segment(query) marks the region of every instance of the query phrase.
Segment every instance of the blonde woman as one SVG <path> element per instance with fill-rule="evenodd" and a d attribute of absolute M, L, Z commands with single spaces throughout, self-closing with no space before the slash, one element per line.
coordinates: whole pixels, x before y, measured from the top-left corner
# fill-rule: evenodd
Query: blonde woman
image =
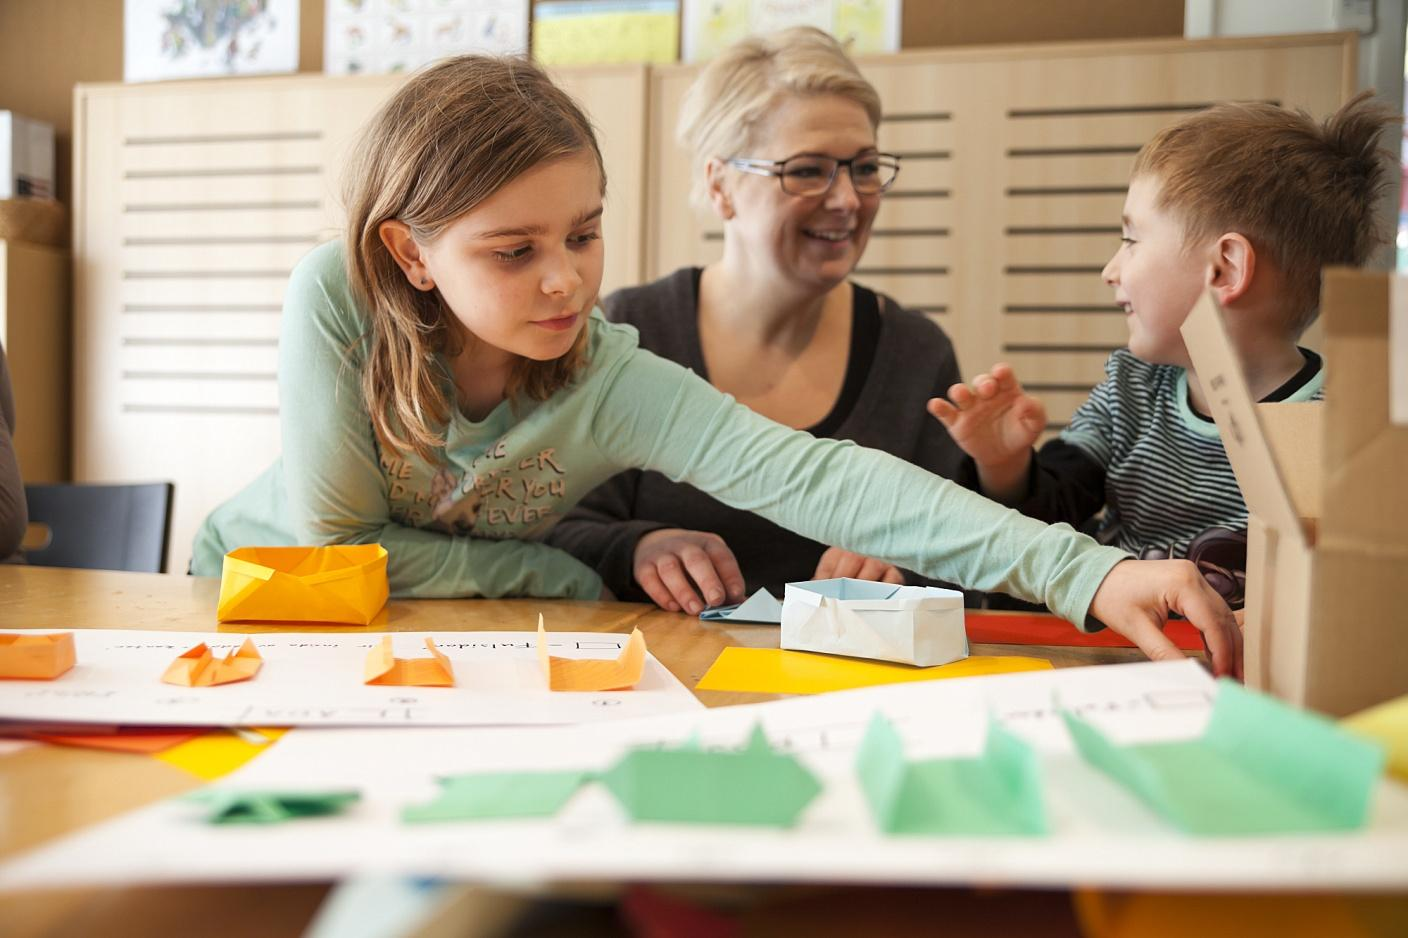
<path fill-rule="evenodd" d="M 865 250 L 880 202 L 899 169 L 897 159 L 876 149 L 881 106 L 878 94 L 832 37 L 808 26 L 741 41 L 704 68 L 683 102 L 678 139 L 693 155 L 696 209 L 712 213 L 724 226 L 724 257 L 706 268 L 684 268 L 646 286 L 618 291 L 604 301 L 608 318 L 637 327 L 643 347 L 686 366 L 761 415 L 820 437 L 857 441 L 973 487 L 977 481 L 971 465 L 945 429 L 925 419 L 925 403 L 961 379 L 952 343 L 933 321 L 849 279 Z M 591 494 L 552 534 L 550 540 L 595 567 L 616 594 L 694 613 L 764 587 L 780 596 L 784 582 L 836 575 L 902 583 L 904 574 L 891 564 L 805 538 L 655 473 L 627 472 Z"/>
<path fill-rule="evenodd" d="M 602 277 L 605 175 L 594 133 L 581 109 L 536 67 L 522 60 L 462 55 L 413 75 L 372 118 L 351 171 L 346 238 L 314 248 L 294 269 L 283 306 L 279 372 L 283 455 L 266 472 L 205 519 L 193 552 L 193 573 L 218 575 L 223 552 L 239 546 L 380 542 L 386 549 L 392 594 L 411 597 L 532 596 L 594 599 L 607 595 L 596 572 L 541 539 L 584 494 L 624 468 L 654 469 L 812 537 L 965 584 L 1043 601 L 1071 621 L 1085 623 L 1087 613 L 1130 636 L 1153 656 L 1179 655 L 1158 627 L 1175 608 L 1206 630 L 1217 670 L 1239 671 L 1240 643 L 1230 613 L 1188 562 L 1136 562 L 1063 526 L 1047 527 L 882 452 L 811 437 L 760 417 L 683 368 L 639 348 L 634 329 L 606 322 L 594 308 Z"/>

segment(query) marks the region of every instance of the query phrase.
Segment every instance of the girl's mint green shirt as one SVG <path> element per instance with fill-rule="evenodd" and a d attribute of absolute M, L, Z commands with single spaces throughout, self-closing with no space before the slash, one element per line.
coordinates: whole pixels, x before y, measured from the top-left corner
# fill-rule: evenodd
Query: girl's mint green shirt
<path fill-rule="evenodd" d="M 359 386 L 368 318 L 351 297 L 340 243 L 314 248 L 293 271 L 284 306 L 279 365 L 282 456 L 266 472 L 207 517 L 195 540 L 192 572 L 218 576 L 223 554 L 240 546 L 379 542 L 388 550 L 391 593 L 402 597 L 529 596 L 597 599 L 603 585 L 593 569 L 539 540 L 583 495 L 621 469 L 653 469 L 808 537 L 971 588 L 1008 593 L 1045 604 L 1072 622 L 1083 623 L 1092 597 L 1110 569 L 1127 556 L 1060 525 L 1047 527 L 888 454 L 788 429 L 751 411 L 688 370 L 638 348 L 635 329 L 591 315 L 587 364 L 574 384 L 543 402 L 503 403 L 479 423 L 457 414 L 445 429 L 446 444 L 432 462 L 380 448 Z"/>

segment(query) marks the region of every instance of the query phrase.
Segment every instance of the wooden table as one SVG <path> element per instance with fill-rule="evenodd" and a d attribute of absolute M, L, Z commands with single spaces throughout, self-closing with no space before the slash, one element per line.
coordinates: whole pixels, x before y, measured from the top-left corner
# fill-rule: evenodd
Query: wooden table
<path fill-rule="evenodd" d="M 0 896 L 0 935 L 13 936 L 237 934 L 298 935 L 326 894 L 327 886 L 258 886 L 258 902 L 249 901 L 255 887 L 169 887 L 67 890 Z M 0 758 L 0 859 L 59 835 L 202 785 L 194 776 L 145 756 L 40 745 Z M 655 656 L 688 687 L 693 687 L 725 646 L 776 647 L 776 626 L 720 625 L 638 604 L 531 600 L 392 600 L 370 629 L 391 631 L 534 630 L 541 611 L 554 630 L 619 632 L 638 626 Z M 0 565 L 0 625 L 6 628 L 67 629 L 88 628 L 242 632 L 275 631 L 270 628 L 216 625 L 217 580 L 192 577 L 117 573 Z M 1141 659 L 1133 649 L 1055 648 L 975 644 L 974 653 L 1038 655 L 1065 666 Z M 472 893 L 469 919 L 492 920 L 506 898 L 500 894 Z M 700 699 L 710 707 L 770 700 L 780 695 L 700 692 Z M 1070 934 L 1069 923 L 1052 914 L 1049 902 L 1032 899 L 1049 934 Z M 357 626 L 339 631 L 367 631 Z"/>

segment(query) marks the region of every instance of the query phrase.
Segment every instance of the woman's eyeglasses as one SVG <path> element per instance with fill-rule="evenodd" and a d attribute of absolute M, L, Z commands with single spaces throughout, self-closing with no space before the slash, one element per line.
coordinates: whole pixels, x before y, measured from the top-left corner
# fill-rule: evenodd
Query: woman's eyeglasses
<path fill-rule="evenodd" d="M 783 192 L 798 196 L 816 196 L 828 192 L 842 166 L 848 170 L 853 187 L 858 194 L 869 195 L 883 193 L 893 184 L 898 174 L 900 156 L 882 153 L 872 153 L 841 160 L 823 156 L 803 155 L 779 161 L 745 158 L 730 158 L 725 163 L 742 171 L 758 175 L 778 177 Z"/>

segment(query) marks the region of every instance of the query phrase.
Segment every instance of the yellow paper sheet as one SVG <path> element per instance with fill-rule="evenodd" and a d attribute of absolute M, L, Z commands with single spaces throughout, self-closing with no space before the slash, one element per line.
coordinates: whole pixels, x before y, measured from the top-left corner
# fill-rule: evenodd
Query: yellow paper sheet
<path fill-rule="evenodd" d="M 1383 746 L 1387 754 L 1387 769 L 1390 774 L 1404 781 L 1408 781 L 1408 694 L 1350 716 L 1341 721 L 1341 725 L 1353 732 L 1377 742 Z"/>
<path fill-rule="evenodd" d="M 365 683 L 373 685 L 420 686 L 453 686 L 455 682 L 451 662 L 435 645 L 432 639 L 426 637 L 425 644 L 432 658 L 402 659 L 394 657 L 391 638 L 388 634 L 368 655 L 365 666 Z"/>
<path fill-rule="evenodd" d="M 1049 669 L 1053 666 L 1044 659 L 1016 656 L 972 656 L 950 664 L 921 668 L 905 665 L 769 648 L 730 647 L 725 649 L 696 686 L 697 690 L 808 694 L 887 684 Z"/>
<path fill-rule="evenodd" d="M 239 649 L 232 652 L 223 659 L 216 658 L 204 642 L 198 644 L 175 659 L 162 676 L 162 682 L 182 686 L 207 687 L 250 680 L 257 674 L 263 664 L 262 657 L 251 639 L 246 639 Z"/>
<path fill-rule="evenodd" d="M 64 674 L 74 666 L 76 658 L 72 632 L 61 633 L 17 634 L 0 635 L 0 679 L 52 680 Z"/>
<path fill-rule="evenodd" d="M 262 744 L 251 742 L 240 733 L 223 729 L 213 730 L 193 739 L 156 754 L 154 758 L 208 781 L 223 777 L 269 749 L 270 744 L 288 731 L 284 728 L 253 728 L 243 734 L 254 733 L 270 742 Z"/>
<path fill-rule="evenodd" d="M 643 674 L 646 652 L 645 639 L 639 629 L 634 629 L 618 657 L 612 660 L 559 658 L 549 655 L 543 615 L 539 614 L 537 652 L 549 689 L 553 691 L 597 691 L 629 689 L 639 682 Z"/>
<path fill-rule="evenodd" d="M 641 11 L 631 12 L 605 10 L 598 13 L 588 11 L 567 15 L 543 16 L 535 11 L 532 35 L 535 61 L 550 66 L 631 63 L 673 63 L 677 58 L 678 15 L 674 12 Z"/>

